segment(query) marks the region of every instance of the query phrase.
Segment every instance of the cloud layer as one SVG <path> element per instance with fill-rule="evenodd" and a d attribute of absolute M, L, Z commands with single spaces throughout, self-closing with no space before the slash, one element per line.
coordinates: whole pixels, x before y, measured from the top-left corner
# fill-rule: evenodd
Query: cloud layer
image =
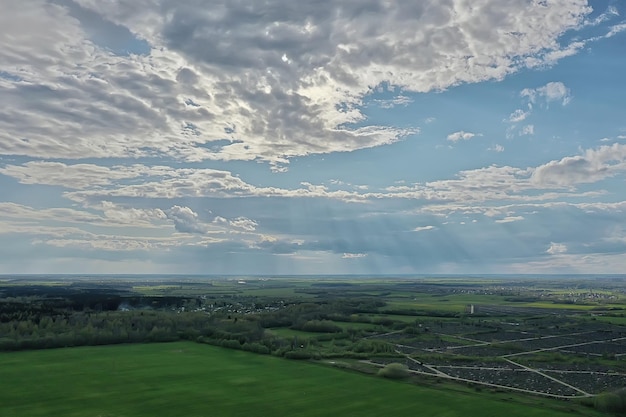
<path fill-rule="evenodd" d="M 360 108 L 364 98 L 381 86 L 395 86 L 410 93 L 443 90 L 462 83 L 498 80 L 523 68 L 555 63 L 554 55 L 568 46 L 558 42 L 561 34 L 581 27 L 591 10 L 583 0 L 508 3 L 492 0 L 474 6 L 464 1 L 436 1 L 391 5 L 384 1 L 344 2 L 317 1 L 304 5 L 282 0 L 260 2 L 143 0 L 102 2 L 87 0 L 57 2 L 9 0 L 3 7 L 0 64 L 1 77 L 0 153 L 45 158 L 63 158 L 167 156 L 188 161 L 215 160 L 262 160 L 283 167 L 292 157 L 311 154 L 350 151 L 392 143 L 417 130 L 369 124 Z M 115 41 L 93 33 L 94 21 L 127 34 L 130 53 L 122 54 L 106 46 Z M 529 99 L 568 100 L 567 90 L 560 83 L 550 83 L 546 87 L 527 91 Z M 133 49 L 143 52 L 143 42 L 150 46 L 150 54 L 132 54 Z"/>
<path fill-rule="evenodd" d="M 626 231 L 622 226 L 625 204 L 626 149 L 621 67 L 626 64 L 617 52 L 625 28 L 622 6 L 616 3 L 603 10 L 586 0 L 471 1 L 461 0 L 391 2 L 384 0 L 343 1 L 109 0 L 4 0 L 0 20 L 0 243 L 9 250 L 0 256 L 0 272 L 27 271 L 15 259 L 32 259 L 27 267 L 37 272 L 82 272 L 81 267 L 123 272 L 121 263 L 136 272 L 253 273 L 391 273 L 539 271 L 618 269 L 625 265 Z"/>

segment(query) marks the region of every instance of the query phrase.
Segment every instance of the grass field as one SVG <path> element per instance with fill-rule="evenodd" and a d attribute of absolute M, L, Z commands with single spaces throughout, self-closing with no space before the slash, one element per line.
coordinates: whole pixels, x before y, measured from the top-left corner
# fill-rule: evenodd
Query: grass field
<path fill-rule="evenodd" d="M 273 335 L 275 335 L 287 338 L 291 338 L 295 337 L 308 339 L 317 337 L 323 333 L 309 332 L 298 330 L 287 328 L 273 328 L 266 331 Z"/>
<path fill-rule="evenodd" d="M 395 416 L 494 417 L 498 416 L 551 417 L 571 416 L 574 412 L 566 410 L 571 406 L 591 416 L 596 414 L 571 404 L 541 399 L 486 392 L 439 390 L 336 369 L 324 366 L 185 342 L 176 343 L 73 348 L 0 354 L 0 417 L 127 417 L 148 416 L 152 417 L 237 416 Z"/>

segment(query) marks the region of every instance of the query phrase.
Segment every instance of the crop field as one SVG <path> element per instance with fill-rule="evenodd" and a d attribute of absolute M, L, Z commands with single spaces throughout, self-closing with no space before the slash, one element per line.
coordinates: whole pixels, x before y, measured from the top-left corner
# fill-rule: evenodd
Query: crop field
<path fill-rule="evenodd" d="M 251 416 L 372 416 L 391 415 L 400 417 L 420 415 L 453 417 L 544 416 L 598 415 L 590 409 L 546 399 L 530 399 L 510 394 L 453 390 L 439 390 L 304 362 L 288 361 L 278 358 L 187 342 L 86 347 L 6 353 L 0 354 L 0 400 L 2 417 L 47 417 L 51 416 L 80 417 L 90 416 L 99 417 Z"/>
<path fill-rule="evenodd" d="M 265 330 L 271 336 L 275 335 L 285 337 L 292 338 L 292 337 L 309 339 L 319 336 L 319 333 L 309 332 L 300 330 L 296 330 L 287 328 L 276 328 L 272 329 Z"/>

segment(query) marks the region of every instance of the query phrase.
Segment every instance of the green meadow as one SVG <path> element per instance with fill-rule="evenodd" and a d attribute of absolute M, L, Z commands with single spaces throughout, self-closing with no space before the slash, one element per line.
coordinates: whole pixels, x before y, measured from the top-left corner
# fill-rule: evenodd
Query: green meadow
<path fill-rule="evenodd" d="M 451 389 L 445 382 L 440 388 L 395 381 L 308 362 L 295 361 L 188 342 L 103 346 L 0 353 L 0 417 L 132 417 L 269 416 L 359 416 L 500 417 L 562 417 L 574 415 L 596 416 L 593 411 L 572 403 L 484 390 L 478 392 L 463 386 Z"/>

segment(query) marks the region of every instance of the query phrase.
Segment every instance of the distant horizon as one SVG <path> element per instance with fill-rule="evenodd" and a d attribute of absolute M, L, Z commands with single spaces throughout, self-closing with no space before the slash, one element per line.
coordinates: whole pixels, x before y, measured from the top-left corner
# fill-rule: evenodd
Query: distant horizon
<path fill-rule="evenodd" d="M 626 279 L 626 274 L 286 274 L 282 275 L 276 274 L 172 274 L 135 274 L 131 273 L 127 274 L 108 274 L 104 273 L 100 274 L 64 274 L 0 274 L 0 279 L 15 277 L 27 278 L 64 277 L 84 278 L 113 277 L 161 277 L 166 278 L 171 277 L 182 278 L 186 277 L 195 278 L 305 278 L 392 278 L 427 278 L 431 277 L 436 278 L 538 278 L 544 277 L 561 278 L 575 277 L 576 278 L 591 278 L 595 277 L 602 278 L 617 278 Z"/>

